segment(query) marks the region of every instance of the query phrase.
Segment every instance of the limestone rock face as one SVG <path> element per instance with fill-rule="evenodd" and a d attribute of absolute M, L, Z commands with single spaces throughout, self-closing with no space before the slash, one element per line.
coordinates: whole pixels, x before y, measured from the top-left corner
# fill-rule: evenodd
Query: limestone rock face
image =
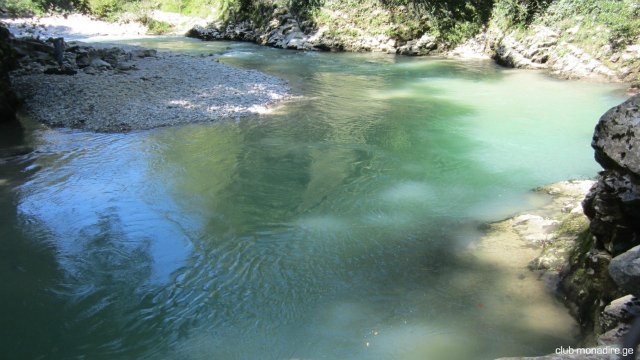
<path fill-rule="evenodd" d="M 583 206 L 586 214 L 591 220 L 590 230 L 597 240 L 597 245 L 616 256 L 633 247 L 640 244 L 640 137 L 640 95 L 636 95 L 620 105 L 611 109 L 601 117 L 594 134 L 592 145 L 595 150 L 595 158 L 603 166 L 604 170 L 600 175 L 597 183 L 586 197 Z"/>
<path fill-rule="evenodd" d="M 417 39 L 411 40 L 404 45 L 398 48 L 397 51 L 398 54 L 407 55 L 427 55 L 438 47 L 437 40 L 433 35 L 426 34 Z"/>
<path fill-rule="evenodd" d="M 332 34 L 326 26 L 316 28 L 305 21 L 300 22 L 290 13 L 283 8 L 272 14 L 271 20 L 260 26 L 250 21 L 244 21 L 236 24 L 212 23 L 205 27 L 196 26 L 187 32 L 186 36 L 207 40 L 232 40 L 249 41 L 278 48 L 298 50 L 333 51 L 369 51 L 391 53 L 398 53 L 408 55 L 426 55 L 437 49 L 438 45 L 435 38 L 427 34 L 400 45 L 397 40 L 384 34 L 373 34 L 359 33 L 355 35 L 343 36 Z"/>
<path fill-rule="evenodd" d="M 615 71 L 600 59 L 586 52 L 582 49 L 570 43 L 561 40 L 560 34 L 548 27 L 541 25 L 534 25 L 527 35 L 520 35 L 516 32 L 504 33 L 501 29 L 493 28 L 487 33 L 487 42 L 492 51 L 492 56 L 497 63 L 509 67 L 533 69 L 546 69 L 563 78 L 581 78 L 590 77 L 608 80 L 626 77 L 621 71 Z"/>

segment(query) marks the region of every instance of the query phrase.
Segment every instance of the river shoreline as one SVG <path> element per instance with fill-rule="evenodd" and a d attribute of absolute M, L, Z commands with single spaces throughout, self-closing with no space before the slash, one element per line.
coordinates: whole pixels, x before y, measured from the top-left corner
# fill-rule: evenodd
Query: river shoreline
<path fill-rule="evenodd" d="M 590 221 L 584 213 L 583 204 L 596 184 L 595 180 L 569 180 L 542 186 L 531 191 L 550 197 L 548 203 L 500 221 L 489 223 L 483 226 L 485 233 L 480 239 L 470 244 L 467 249 L 476 260 L 503 269 L 503 286 L 511 291 L 511 296 L 522 298 L 522 307 L 532 307 L 526 313 L 535 315 L 531 318 L 525 317 L 519 321 L 537 323 L 543 318 L 553 317 L 552 307 L 539 306 L 545 302 L 531 301 L 542 293 L 549 293 L 564 304 L 580 328 L 579 347 L 583 350 L 606 355 L 582 355 L 566 352 L 537 357 L 505 357 L 497 360 L 617 359 L 616 351 L 621 350 L 620 342 L 628 328 L 629 316 L 637 310 L 637 301 L 632 295 L 620 296 L 605 307 L 601 314 L 596 314 L 585 323 L 584 306 L 576 297 L 576 292 L 583 292 L 567 285 L 567 280 L 574 281 L 576 271 L 574 258 L 579 254 L 582 240 L 589 231 Z M 590 275 L 595 280 L 603 275 L 597 272 Z M 558 348 L 572 348 L 571 344 L 559 344 Z M 598 330 L 601 326 L 611 330 L 606 332 Z M 557 323 L 557 327 L 568 326 L 564 323 Z M 558 329 L 551 328 L 543 331 L 550 332 Z M 528 268 L 526 273 L 517 273 Z"/>
<path fill-rule="evenodd" d="M 270 112 L 276 104 L 290 97 L 289 88 L 285 81 L 256 71 L 239 69 L 217 62 L 214 57 L 199 57 L 153 52 L 151 56 L 138 56 L 143 50 L 126 51 L 119 48 L 108 48 L 112 53 L 130 60 L 113 64 L 97 57 L 84 69 L 71 76 L 36 73 L 12 76 L 12 84 L 24 99 L 23 113 L 35 120 L 56 127 L 69 127 L 101 132 L 119 132 L 198 122 L 217 121 Z"/>
<path fill-rule="evenodd" d="M 62 69 L 57 63 L 52 43 L 34 38 L 16 38 L 13 45 L 19 55 L 19 68 L 11 73 L 11 85 L 23 100 L 22 113 L 39 122 L 56 127 L 67 127 L 102 132 L 119 132 L 198 122 L 218 121 L 224 119 L 237 119 L 244 116 L 269 113 L 277 104 L 291 97 L 289 85 L 285 81 L 258 71 L 241 69 L 221 63 L 212 55 L 191 56 L 130 46 L 89 43 L 73 41 L 65 44 Z M 98 30 L 101 37 L 131 35 L 137 32 L 136 27 L 111 24 Z M 65 30 L 58 27 L 46 28 L 37 36 L 67 36 L 76 37 L 95 35 L 73 33 L 74 25 Z M 57 29 L 62 33 L 52 34 L 46 31 Z M 90 33 L 92 28 L 84 28 Z"/>
<path fill-rule="evenodd" d="M 475 35 L 454 46 L 430 34 L 425 34 L 417 38 L 401 40 L 388 35 L 369 33 L 359 30 L 357 35 L 339 36 L 334 35 L 335 30 L 326 27 L 310 28 L 289 12 L 283 11 L 272 15 L 269 21 L 262 25 L 256 24 L 252 21 L 243 21 L 238 23 L 212 22 L 205 26 L 195 25 L 185 36 L 206 40 L 220 40 L 247 41 L 276 48 L 309 51 L 381 52 L 400 55 L 417 56 L 434 55 L 457 59 L 492 59 L 498 64 L 504 67 L 547 71 L 552 75 L 561 79 L 586 79 L 604 82 L 621 82 L 629 85 L 628 94 L 636 94 L 640 88 L 638 75 L 640 71 L 636 61 L 640 58 L 640 45 L 632 44 L 615 50 L 609 47 L 595 54 L 572 42 L 571 36 L 542 25 L 536 25 L 525 35 L 515 30 L 489 26 Z"/>
<path fill-rule="evenodd" d="M 211 119 L 230 118 L 268 111 L 270 106 L 288 97 L 288 88 L 284 82 L 257 72 L 239 70 L 217 63 L 212 56 L 196 57 L 172 54 L 136 53 L 136 49 L 123 49 L 118 47 L 93 59 L 100 59 L 72 76 L 43 75 L 39 73 L 41 69 L 33 68 L 33 72 L 15 76 L 14 84 L 26 97 L 27 113 L 36 119 L 53 126 L 73 127 L 96 131 L 116 132 L 193 122 L 206 117 Z M 507 220 L 488 225 L 489 234 L 477 243 L 471 244 L 471 250 L 482 260 L 496 263 L 505 262 L 504 266 L 518 266 L 542 272 L 543 286 L 552 289 L 556 286 L 566 260 L 567 248 L 573 244 L 586 224 L 580 203 L 591 184 L 567 182 L 566 188 L 558 184 L 546 186 L 538 190 L 553 196 L 553 202 L 541 209 L 517 215 Z M 513 241 L 514 248 L 504 246 L 504 233 Z M 204 96 L 192 102 L 194 88 Z M 113 64 L 109 62 L 109 52 L 116 57 L 123 56 Z M 73 44 L 87 53 L 95 51 L 80 44 Z M 212 98 L 230 100 L 229 105 L 217 101 L 211 104 Z M 241 88 L 253 84 L 258 80 L 263 82 L 256 88 Z M 216 78 L 221 89 L 209 87 Z M 233 86 L 228 86 L 227 78 L 233 78 Z M 500 252 L 496 253 L 496 241 L 500 242 Z M 541 256 L 530 257 L 539 251 L 543 252 Z M 243 76 L 247 76 L 246 81 L 236 82 Z M 120 120 L 129 118 L 133 121 L 129 123 Z M 514 256 L 513 250 L 523 251 Z M 255 97 L 247 100 L 247 93 Z M 196 77 L 184 75 L 196 73 Z M 207 96 L 216 92 L 216 97 Z M 153 94 L 147 99 L 144 94 Z M 194 80 L 203 82 L 194 84 Z"/>
<path fill-rule="evenodd" d="M 552 76 L 562 79 L 582 79 L 601 82 L 621 82 L 627 84 L 629 96 L 640 92 L 640 84 L 634 81 L 637 68 L 621 67 L 590 55 L 583 50 L 570 44 L 558 42 L 559 34 L 541 26 L 529 37 L 519 38 L 513 33 L 505 33 L 495 28 L 488 29 L 452 48 L 443 49 L 434 37 L 426 35 L 405 43 L 400 43 L 388 37 L 380 35 L 373 36 L 365 35 L 349 40 L 336 40 L 327 35 L 323 29 L 308 34 L 301 30 L 301 25 L 289 12 L 275 15 L 277 27 L 260 28 L 249 22 L 224 24 L 210 19 L 192 18 L 176 14 L 169 16 L 165 13 L 157 12 L 154 16 L 168 21 L 173 30 L 171 34 L 191 37 L 207 41 L 216 40 L 245 41 L 271 47 L 294 50 L 316 51 L 382 52 L 411 56 L 442 56 L 453 59 L 466 60 L 490 59 L 504 67 L 548 71 Z M 49 37 L 63 36 L 69 39 L 89 42 L 133 38 L 148 37 L 148 27 L 126 16 L 119 22 L 109 23 L 82 14 L 73 14 L 65 17 L 59 15 L 27 18 L 4 19 L 9 30 L 15 37 L 32 37 L 45 39 Z M 612 58 L 634 59 L 640 56 L 634 52 L 638 46 L 629 46 L 627 50 L 613 54 Z"/>

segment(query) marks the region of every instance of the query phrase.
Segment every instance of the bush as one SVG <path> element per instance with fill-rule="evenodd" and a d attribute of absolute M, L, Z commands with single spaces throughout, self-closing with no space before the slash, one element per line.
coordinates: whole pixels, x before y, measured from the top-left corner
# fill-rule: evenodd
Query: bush
<path fill-rule="evenodd" d="M 85 5 L 83 0 L 0 0 L 0 9 L 6 9 L 9 16 L 24 16 L 41 15 L 47 12 L 68 12 L 76 10 L 82 11 L 86 9 Z"/>
<path fill-rule="evenodd" d="M 91 13 L 101 18 L 109 19 L 113 19 L 117 14 L 121 12 L 125 4 L 124 0 L 88 0 L 87 3 L 89 9 Z"/>
<path fill-rule="evenodd" d="M 532 23 L 537 16 L 540 15 L 549 7 L 553 0 L 497 0 L 493 9 L 493 18 L 494 24 L 503 29 L 506 29 L 514 27 L 523 27 Z"/>
<path fill-rule="evenodd" d="M 156 20 L 146 14 L 144 14 L 137 19 L 137 20 L 148 28 L 148 33 L 155 35 L 160 35 L 168 33 L 172 30 L 172 26 L 168 23 L 163 21 Z"/>
<path fill-rule="evenodd" d="M 10 0 L 6 1 L 0 1 L 0 8 L 5 9 L 8 13 L 9 16 L 27 16 L 38 15 L 42 14 L 43 10 L 38 3 L 35 3 L 31 0 Z"/>

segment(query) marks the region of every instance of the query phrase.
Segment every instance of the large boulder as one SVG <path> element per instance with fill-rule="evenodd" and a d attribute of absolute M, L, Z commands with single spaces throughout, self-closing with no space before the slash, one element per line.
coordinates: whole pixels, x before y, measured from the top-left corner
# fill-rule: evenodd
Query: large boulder
<path fill-rule="evenodd" d="M 618 169 L 623 172 L 630 173 L 636 176 L 640 176 L 640 94 L 632 97 L 620 105 L 613 108 L 606 112 L 601 118 L 595 129 L 592 145 L 595 150 L 596 160 L 606 169 Z"/>
<path fill-rule="evenodd" d="M 594 133 L 592 145 L 595 150 L 595 158 L 604 168 L 599 177 L 597 182 L 585 199 L 583 206 L 586 214 L 591 220 L 590 230 L 597 240 L 597 246 L 616 256 L 635 246 L 640 244 L 640 137 L 640 95 L 636 95 L 623 103 L 611 109 L 600 118 Z"/>
<path fill-rule="evenodd" d="M 614 281 L 623 289 L 640 298 L 640 246 L 637 246 L 614 258 L 609 265 L 609 272 Z"/>

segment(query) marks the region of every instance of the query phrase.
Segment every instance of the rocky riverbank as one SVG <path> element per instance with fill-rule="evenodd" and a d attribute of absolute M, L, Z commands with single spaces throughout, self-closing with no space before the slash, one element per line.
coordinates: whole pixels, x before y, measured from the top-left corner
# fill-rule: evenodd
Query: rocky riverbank
<path fill-rule="evenodd" d="M 571 41 L 575 34 L 571 28 L 564 31 L 541 25 L 537 25 L 524 34 L 514 30 L 506 31 L 493 27 L 485 36 L 487 53 L 500 64 L 510 67 L 532 69 L 545 69 L 562 78 L 591 78 L 609 81 L 619 81 L 631 83 L 636 87 L 640 78 L 640 42 L 622 46 L 616 49 L 611 46 L 603 46 L 595 51 L 590 51 Z"/>
<path fill-rule="evenodd" d="M 267 112 L 277 103 L 289 97 L 289 88 L 285 81 L 253 70 L 243 70 L 219 63 L 214 56 L 195 57 L 168 53 L 158 53 L 154 50 L 103 46 L 95 47 L 76 42 L 66 44 L 63 56 L 63 69 L 59 67 L 55 59 L 54 47 L 48 42 L 28 38 L 14 41 L 14 46 L 19 55 L 20 68 L 12 73 L 13 88 L 23 97 L 25 114 L 38 121 L 55 127 L 68 127 L 107 132 L 136 130 L 195 122 L 213 121 Z"/>
<path fill-rule="evenodd" d="M 502 65 L 510 67 L 547 70 L 562 78 L 589 78 L 604 81 L 618 81 L 631 83 L 631 91 L 637 91 L 640 86 L 640 38 L 626 39 L 604 39 L 604 35 L 598 36 L 591 33 L 613 36 L 614 31 L 604 26 L 591 24 L 578 14 L 556 26 L 551 19 L 566 10 L 558 9 L 540 12 L 530 24 L 516 26 L 495 15 L 482 25 L 461 22 L 459 26 L 477 27 L 475 34 L 463 41 L 451 41 L 451 35 L 426 26 L 427 30 L 413 29 L 401 31 L 409 25 L 394 21 L 394 17 L 400 17 L 384 7 L 371 9 L 367 12 L 344 13 L 326 5 L 318 10 L 320 15 L 313 18 L 298 16 L 292 10 L 277 7 L 257 17 L 234 21 L 219 21 L 192 28 L 186 35 L 205 40 L 228 40 L 249 41 L 268 46 L 286 49 L 321 51 L 374 51 L 406 55 L 441 55 L 461 58 L 492 58 Z M 585 41 L 585 37 L 593 38 L 593 42 Z M 419 28 L 423 25 L 412 24 Z"/>
<path fill-rule="evenodd" d="M 279 8 L 261 26 L 253 21 L 248 20 L 237 23 L 229 23 L 221 21 L 213 22 L 205 26 L 196 26 L 187 32 L 186 36 L 207 40 L 230 40 L 255 42 L 262 45 L 285 49 L 316 51 L 347 51 L 360 52 L 367 51 L 382 52 L 406 55 L 420 55 L 441 54 L 443 45 L 439 44 L 436 37 L 426 34 L 418 38 L 405 41 L 383 34 L 376 34 L 360 33 L 350 36 L 337 35 L 328 27 L 315 28 L 310 22 L 300 21 L 287 10 Z M 472 56 L 489 58 L 480 51 L 475 52 Z"/>

